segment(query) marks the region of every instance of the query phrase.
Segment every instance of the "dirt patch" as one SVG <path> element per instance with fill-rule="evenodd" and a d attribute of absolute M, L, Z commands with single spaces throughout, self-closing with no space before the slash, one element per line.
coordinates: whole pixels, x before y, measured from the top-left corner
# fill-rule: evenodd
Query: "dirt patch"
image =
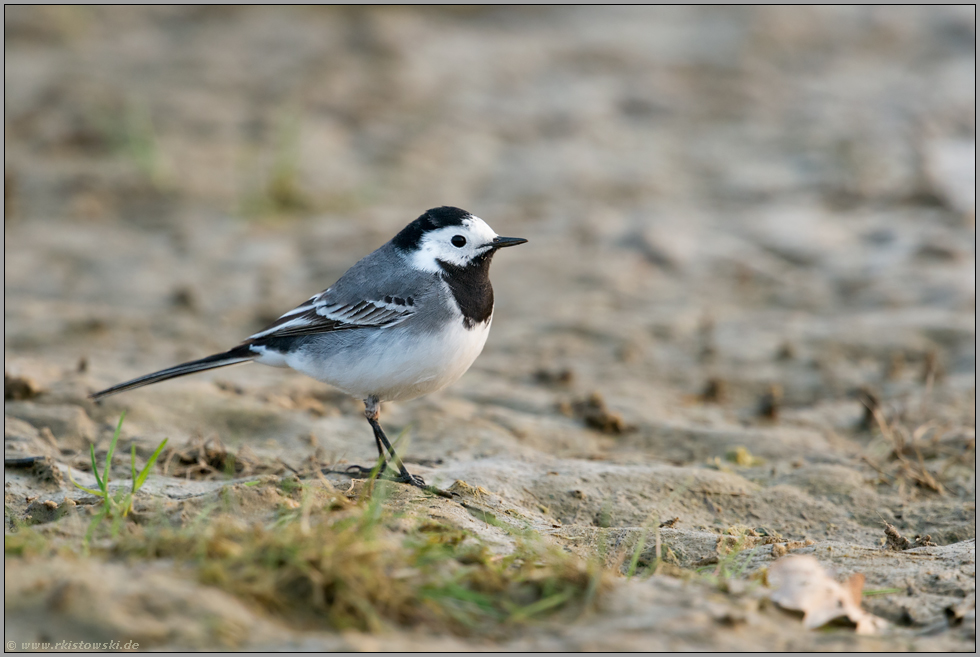
<path fill-rule="evenodd" d="M 208 439 L 198 438 L 179 448 L 166 449 L 160 456 L 163 474 L 176 477 L 203 479 L 223 478 L 267 474 L 282 474 L 287 468 L 283 464 L 261 459 L 246 445 L 241 446 L 236 453 L 229 452 L 218 437 Z"/>

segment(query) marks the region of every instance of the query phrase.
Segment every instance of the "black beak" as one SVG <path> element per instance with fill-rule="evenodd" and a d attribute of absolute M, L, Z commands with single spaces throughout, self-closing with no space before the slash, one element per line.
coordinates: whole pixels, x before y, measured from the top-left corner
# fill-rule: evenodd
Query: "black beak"
<path fill-rule="evenodd" d="M 498 236 L 493 239 L 491 245 L 495 249 L 513 246 L 525 243 L 529 240 L 523 238 L 507 237 L 502 237 Z"/>

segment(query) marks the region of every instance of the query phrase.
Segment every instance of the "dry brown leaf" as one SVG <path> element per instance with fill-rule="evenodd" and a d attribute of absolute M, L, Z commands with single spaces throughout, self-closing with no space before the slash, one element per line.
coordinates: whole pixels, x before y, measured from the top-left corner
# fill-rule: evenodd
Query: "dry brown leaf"
<path fill-rule="evenodd" d="M 803 623 L 807 629 L 816 629 L 838 618 L 845 617 L 856 625 L 856 633 L 861 634 L 876 634 L 886 626 L 886 621 L 861 609 L 861 594 L 864 583 L 864 575 L 856 574 L 842 584 L 829 577 L 817 559 L 808 555 L 793 555 L 780 558 L 769 568 L 769 581 L 775 589 L 771 596 L 772 601 L 785 609 L 804 612 Z"/>

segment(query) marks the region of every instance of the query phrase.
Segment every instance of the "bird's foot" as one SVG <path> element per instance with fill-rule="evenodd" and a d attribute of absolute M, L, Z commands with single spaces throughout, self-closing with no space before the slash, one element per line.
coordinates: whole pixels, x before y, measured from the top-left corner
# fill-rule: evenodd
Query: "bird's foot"
<path fill-rule="evenodd" d="M 405 471 L 393 479 L 401 483 L 406 483 L 419 488 L 425 489 L 429 488 L 423 479 L 416 475 L 411 474 Z"/>
<path fill-rule="evenodd" d="M 420 476 L 410 474 L 404 469 L 400 474 L 388 477 L 390 480 L 401 483 L 405 483 L 423 489 L 431 489 Z M 355 478 L 370 478 L 375 468 L 367 468 L 357 465 L 352 465 L 345 468 L 344 473 Z M 382 463 L 376 474 L 379 478 L 386 473 L 387 467 L 387 463 Z"/>

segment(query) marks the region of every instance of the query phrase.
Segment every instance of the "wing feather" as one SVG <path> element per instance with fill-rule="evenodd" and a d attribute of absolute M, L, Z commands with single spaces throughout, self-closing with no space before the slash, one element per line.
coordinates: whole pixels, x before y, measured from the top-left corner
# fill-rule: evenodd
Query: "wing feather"
<path fill-rule="evenodd" d="M 263 339 L 307 335 L 326 332 L 367 328 L 383 328 L 403 322 L 416 313 L 414 307 L 389 301 L 391 297 L 381 300 L 366 299 L 353 304 L 332 302 L 329 289 L 279 317 L 276 321 L 261 331 L 250 336 L 245 342 L 253 342 Z"/>

